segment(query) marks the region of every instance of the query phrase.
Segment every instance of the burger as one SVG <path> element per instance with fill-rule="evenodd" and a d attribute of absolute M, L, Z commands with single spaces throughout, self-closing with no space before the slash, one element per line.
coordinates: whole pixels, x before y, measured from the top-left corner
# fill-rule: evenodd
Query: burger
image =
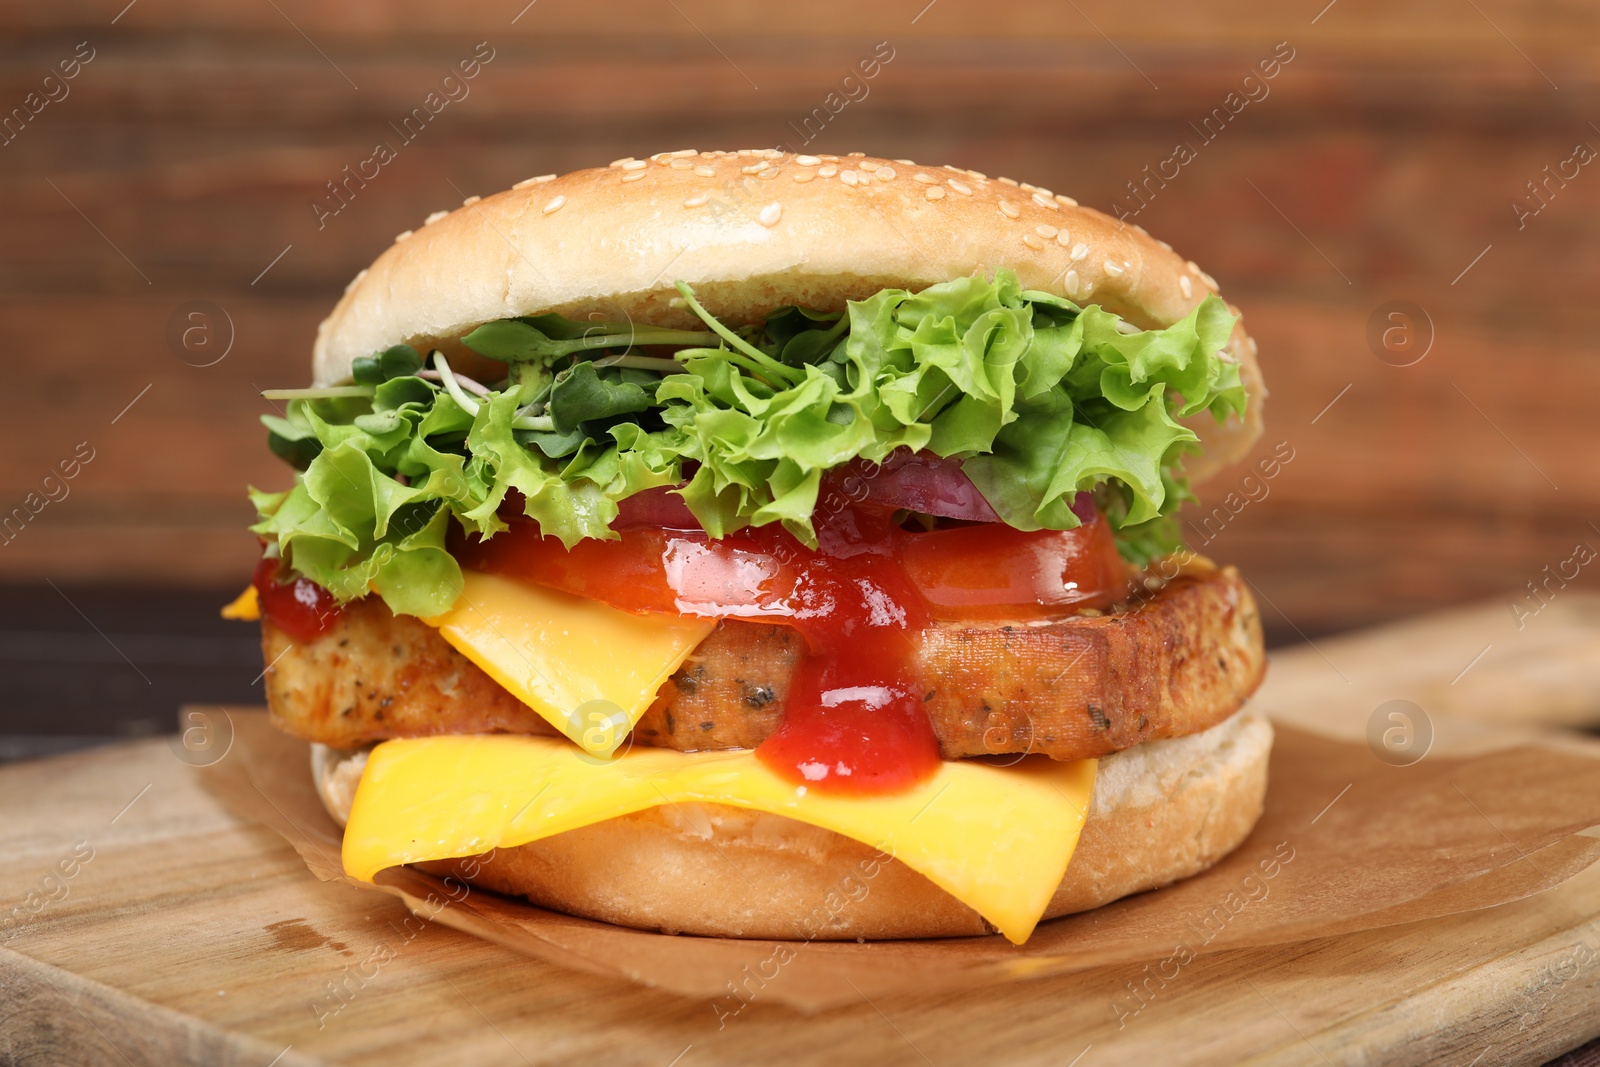
<path fill-rule="evenodd" d="M 1206 273 L 1145 233 L 1043 188 L 972 171 L 869 157 L 685 150 L 527 182 L 427 218 L 358 274 L 316 336 L 310 387 L 269 391 L 268 443 L 296 472 L 284 491 L 252 491 L 263 557 L 231 616 L 260 619 L 271 720 L 311 745 L 314 783 L 343 830 L 344 870 L 359 881 L 404 864 L 571 915 L 644 929 L 746 938 L 867 939 L 999 934 L 1022 944 L 1040 922 L 1193 876 L 1239 845 L 1262 813 L 1272 728 L 1243 707 L 1265 670 L 1258 610 L 1237 572 L 1183 549 L 1175 512 L 1201 480 L 1244 455 L 1259 434 L 1263 388 L 1252 343 Z"/>

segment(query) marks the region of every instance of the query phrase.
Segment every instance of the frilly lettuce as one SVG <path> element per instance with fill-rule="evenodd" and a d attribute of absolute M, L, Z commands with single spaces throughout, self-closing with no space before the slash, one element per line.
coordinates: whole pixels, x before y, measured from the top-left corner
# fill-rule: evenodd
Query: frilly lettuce
<path fill-rule="evenodd" d="M 775 521 L 814 544 L 812 516 L 825 472 L 853 460 L 880 461 L 901 447 L 955 457 L 1004 522 L 1023 530 L 1078 526 L 1070 505 L 1079 491 L 1096 491 L 1127 557 L 1140 562 L 1178 543 L 1169 515 L 1188 494 L 1180 460 L 1198 438 L 1177 420 L 1207 409 L 1219 420 L 1245 407 L 1238 365 L 1222 353 L 1235 319 L 1214 295 L 1170 328 L 1138 332 L 1109 312 L 1022 287 L 1012 273 L 1000 270 L 993 279 L 963 277 L 916 293 L 891 289 L 850 305 L 842 317 L 786 306 L 755 326 L 734 331 L 703 311 L 686 285 L 679 288 L 706 331 L 572 321 L 551 315 L 487 323 L 462 339 L 465 345 L 508 366 L 506 378 L 478 397 L 445 388 L 416 352 L 402 345 L 356 362 L 352 377 L 362 396 L 292 398 L 284 417 L 264 416 L 272 450 L 301 471 L 286 493 L 251 493 L 261 519 L 254 527 L 293 569 L 347 600 L 375 590 L 396 612 L 428 616 L 450 607 L 460 583 L 460 569 L 445 546 L 450 522 L 485 538 L 503 530 L 507 495 L 515 489 L 522 512 L 564 543 L 611 537 L 618 501 L 650 487 L 681 484 L 685 503 L 712 536 Z"/>

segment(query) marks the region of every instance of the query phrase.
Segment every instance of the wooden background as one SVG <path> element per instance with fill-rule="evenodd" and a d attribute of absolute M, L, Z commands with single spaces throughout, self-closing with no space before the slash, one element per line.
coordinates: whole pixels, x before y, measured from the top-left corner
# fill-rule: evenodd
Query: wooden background
<path fill-rule="evenodd" d="M 238 587 L 253 562 L 244 485 L 281 486 L 289 473 L 265 450 L 257 388 L 305 382 L 313 328 L 357 270 L 426 214 L 528 177 L 666 149 L 800 145 L 793 127 L 884 41 L 894 56 L 807 149 L 879 153 L 1028 179 L 1105 210 L 1145 166 L 1159 163 L 1283 41 L 1295 57 L 1137 218 L 1215 275 L 1258 339 L 1272 393 L 1265 450 L 1285 441 L 1296 457 L 1205 549 L 1244 566 L 1265 597 L 1271 638 L 1278 643 L 1475 598 L 1514 600 L 1583 540 L 1600 550 L 1600 285 L 1600 166 L 1585 166 L 1520 228 L 1511 201 L 1584 142 L 1600 147 L 1600 11 L 1590 0 L 1298 0 L 1118 4 L 1105 0 L 908 0 L 758 5 L 722 0 L 513 0 L 484 4 L 286 0 L 57 0 L 0 9 L 0 108 L 13 108 L 84 41 L 95 57 L 0 153 L 0 330 L 6 416 L 0 420 L 0 512 L 13 508 L 84 441 L 95 455 L 56 501 L 0 550 L 4 626 L 26 629 L 42 610 L 126 674 L 84 624 L 136 634 L 179 586 L 216 596 Z M 469 87 L 321 230 L 311 205 L 345 166 L 360 162 L 478 41 L 495 55 Z M 1379 361 L 1365 339 L 1373 309 L 1396 298 L 1423 306 L 1436 334 L 1426 358 L 1406 368 Z M 189 352 L 169 339 L 169 324 L 199 299 L 219 307 L 211 348 Z M 232 639 L 236 689 L 253 670 L 247 642 Z M 0 660 L 21 671 L 29 658 L 0 633 Z M 1225 476 L 1211 491 L 1212 504 L 1238 482 Z"/>

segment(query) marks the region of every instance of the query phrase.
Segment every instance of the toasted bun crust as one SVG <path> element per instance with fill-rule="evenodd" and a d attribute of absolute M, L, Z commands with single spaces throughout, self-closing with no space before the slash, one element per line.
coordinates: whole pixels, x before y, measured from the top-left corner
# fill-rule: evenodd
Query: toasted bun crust
<path fill-rule="evenodd" d="M 682 804 L 642 812 L 494 853 L 467 881 L 563 912 L 632 927 L 715 936 L 786 939 L 918 938 L 975 935 L 993 931 L 977 914 L 901 863 L 875 861 L 875 850 L 848 838 L 783 817 L 710 804 Z M 1203 733 L 1142 744 L 1101 760 L 1089 818 L 1069 868 L 1046 913 L 1047 918 L 1088 910 L 1135 892 L 1161 887 L 1209 868 L 1246 838 L 1262 811 L 1273 730 L 1264 717 L 1246 710 Z M 346 813 L 360 767 L 314 745 L 313 765 L 320 794 L 337 819 Z M 464 877 L 465 859 L 419 864 L 427 871 Z"/>
<path fill-rule="evenodd" d="M 1141 230 L 1039 188 L 962 170 L 861 156 L 796 156 L 769 149 L 736 152 L 677 152 L 518 183 L 513 189 L 431 217 L 418 231 L 407 231 L 354 281 L 319 330 L 314 350 L 314 382 L 324 386 L 348 377 L 352 360 L 401 341 L 471 360 L 453 340 L 488 320 L 554 311 L 571 316 L 690 327 L 696 320 L 672 304 L 675 280 L 688 281 L 706 308 L 729 322 L 748 322 L 785 303 L 835 310 L 886 287 L 919 288 L 972 273 L 1011 268 L 1025 285 L 1105 307 L 1144 328 L 1163 327 L 1186 315 L 1217 285 L 1208 275 Z M 1195 481 L 1242 457 L 1260 433 L 1264 391 L 1252 341 L 1240 326 L 1228 348 L 1239 361 L 1251 403 L 1245 419 L 1217 425 L 1208 414 L 1192 422 L 1206 448 L 1186 464 Z"/>

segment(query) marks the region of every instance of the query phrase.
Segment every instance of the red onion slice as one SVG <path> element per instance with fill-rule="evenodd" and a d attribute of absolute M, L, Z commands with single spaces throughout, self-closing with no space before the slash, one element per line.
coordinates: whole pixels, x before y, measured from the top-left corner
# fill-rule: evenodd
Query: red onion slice
<path fill-rule="evenodd" d="M 890 510 L 902 509 L 933 516 L 975 522 L 1000 522 L 999 517 L 962 470 L 959 461 L 943 458 L 927 453 L 914 453 L 901 449 L 890 454 L 881 465 L 859 462 L 849 464 L 828 476 L 837 489 L 860 506 Z"/>
<path fill-rule="evenodd" d="M 676 530 L 701 530 L 700 524 L 676 490 L 682 487 L 672 486 L 660 486 L 639 492 L 618 502 L 618 517 L 612 524 L 613 528 L 648 527 Z"/>
<path fill-rule="evenodd" d="M 829 499 L 849 501 L 847 505 L 886 511 L 906 510 L 932 516 L 979 523 L 997 523 L 1003 521 L 961 468 L 961 461 L 898 449 L 880 465 L 857 460 L 825 475 L 818 507 L 826 507 Z M 699 523 L 672 485 L 648 489 L 620 501 L 615 528 L 650 527 L 678 530 L 699 530 Z M 1072 509 L 1082 523 L 1092 521 L 1097 513 L 1091 492 L 1079 492 L 1073 500 Z"/>

